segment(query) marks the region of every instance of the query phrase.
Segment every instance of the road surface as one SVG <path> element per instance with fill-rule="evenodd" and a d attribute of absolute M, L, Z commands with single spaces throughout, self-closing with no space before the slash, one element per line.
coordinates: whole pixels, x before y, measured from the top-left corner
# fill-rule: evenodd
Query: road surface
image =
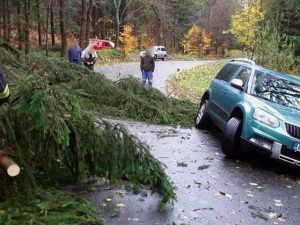
<path fill-rule="evenodd" d="M 161 91 L 161 92 L 166 93 L 166 81 L 170 75 L 175 74 L 178 69 L 183 70 L 191 68 L 197 66 L 207 64 L 213 61 L 165 61 L 157 60 L 155 63 L 155 69 L 153 77 L 153 86 Z M 136 62 L 135 63 L 121 64 L 119 65 L 100 68 L 96 68 L 94 72 L 99 72 L 104 73 L 107 78 L 116 81 L 116 80 L 131 76 L 141 79 L 140 64 Z"/>
<path fill-rule="evenodd" d="M 88 193 L 87 196 L 98 209 L 98 214 L 105 219 L 107 225 L 165 225 L 174 223 L 178 224 L 203 225 L 222 225 L 245 224 L 249 225 L 264 224 L 277 224 L 300 225 L 300 169 L 269 159 L 253 153 L 248 153 L 238 160 L 230 160 L 225 158 L 220 148 L 220 135 L 218 131 L 211 133 L 195 129 L 182 129 L 165 126 L 149 125 L 144 123 L 110 120 L 110 122 L 123 124 L 134 134 L 151 147 L 151 152 L 155 157 L 166 165 L 166 172 L 176 187 L 177 203 L 167 205 L 166 210 L 160 214 L 156 209 L 160 198 L 155 194 L 151 196 L 151 190 L 145 190 L 143 194 L 136 195 L 131 192 L 127 192 L 123 186 L 119 188 L 111 189 L 100 183 L 93 184 L 97 191 Z M 177 67 L 186 68 L 201 64 L 204 62 L 176 62 L 157 62 L 157 71 L 155 75 L 154 86 L 165 92 L 164 83 L 169 75 L 176 72 Z M 127 74 L 133 74 L 138 77 L 140 75 L 137 63 L 100 69 L 111 79 L 117 79 L 117 73 L 122 77 Z M 108 198 L 113 200 L 107 202 Z"/>

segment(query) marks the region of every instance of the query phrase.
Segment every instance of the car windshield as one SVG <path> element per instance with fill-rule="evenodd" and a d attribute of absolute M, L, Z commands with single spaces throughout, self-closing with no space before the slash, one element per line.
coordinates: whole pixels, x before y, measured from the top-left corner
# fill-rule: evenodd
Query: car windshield
<path fill-rule="evenodd" d="M 263 99 L 280 104 L 281 105 L 298 110 L 300 111 L 300 84 L 295 83 L 286 79 L 271 75 L 260 71 L 256 71 L 254 77 L 253 83 L 250 94 Z"/>

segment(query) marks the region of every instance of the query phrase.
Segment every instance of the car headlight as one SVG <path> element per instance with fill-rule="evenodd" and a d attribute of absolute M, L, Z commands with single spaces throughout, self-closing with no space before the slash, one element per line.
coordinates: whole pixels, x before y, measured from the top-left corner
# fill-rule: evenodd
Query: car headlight
<path fill-rule="evenodd" d="M 279 120 L 278 118 L 263 110 L 259 108 L 255 108 L 253 115 L 253 117 L 254 119 L 259 121 L 274 128 L 280 127 L 279 126 Z"/>

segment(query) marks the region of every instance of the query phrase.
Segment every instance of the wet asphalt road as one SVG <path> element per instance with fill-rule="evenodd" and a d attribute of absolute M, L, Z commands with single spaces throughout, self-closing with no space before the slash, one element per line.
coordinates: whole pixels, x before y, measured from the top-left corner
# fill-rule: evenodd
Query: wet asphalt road
<path fill-rule="evenodd" d="M 140 122 L 109 121 L 123 124 L 128 127 L 129 131 L 137 136 L 151 147 L 151 153 L 167 166 L 166 172 L 176 187 L 176 192 L 178 200 L 174 205 L 169 204 L 162 214 L 156 210 L 160 198 L 156 195 L 151 195 L 147 189 L 148 196 L 136 195 L 131 192 L 126 192 L 124 188 L 109 190 L 98 188 L 96 192 L 89 193 L 88 197 L 98 209 L 99 215 L 103 217 L 108 225 L 124 224 L 133 225 L 166 225 L 171 223 L 197 225 L 262 224 L 277 224 L 300 225 L 300 185 L 295 181 L 300 179 L 300 170 L 255 154 L 247 154 L 239 160 L 230 160 L 225 158 L 220 148 L 219 136 L 195 129 L 176 129 L 164 126 L 148 125 Z M 111 214 L 115 209 L 119 212 L 118 216 L 111 218 Z M 177 163 L 185 163 L 187 167 L 180 167 Z M 118 191 L 124 192 L 124 196 L 117 194 Z M 122 207 L 118 207 L 119 202 L 126 205 Z M 172 133 L 174 137 L 168 137 L 168 133 Z M 107 203 L 107 197 L 113 200 Z M 161 134 L 167 137 L 160 138 Z M 107 206 L 103 207 L 104 202 Z"/>
<path fill-rule="evenodd" d="M 153 125 L 149 125 L 144 123 L 110 120 L 110 122 L 123 124 L 134 134 L 151 147 L 151 153 L 159 160 L 167 166 L 165 170 L 176 187 L 176 192 L 178 201 L 167 206 L 165 212 L 159 213 L 157 209 L 159 198 L 156 194 L 151 195 L 151 190 L 145 190 L 144 194 L 136 195 L 131 192 L 126 192 L 124 186 L 113 190 L 102 184 L 95 184 L 96 191 L 88 193 L 87 196 L 98 209 L 99 215 L 105 219 L 107 225 L 167 225 L 173 222 L 177 224 L 204 225 L 220 225 L 245 224 L 249 225 L 264 224 L 277 224 L 300 225 L 300 169 L 269 159 L 253 153 L 248 153 L 238 160 L 230 160 L 225 158 L 220 148 L 220 134 L 217 130 L 211 133 L 194 129 L 184 129 Z M 108 78 L 117 79 L 117 75 L 120 71 L 121 76 L 127 74 L 135 74 L 139 77 L 139 67 L 138 63 L 134 63 L 115 67 L 101 68 Z M 157 67 L 166 68 L 165 72 L 160 74 L 162 81 L 156 80 L 159 76 L 155 74 L 154 86 L 165 92 L 164 83 L 169 75 L 175 73 L 177 68 L 182 62 L 157 62 Z M 192 62 L 186 67 L 191 67 L 201 62 Z M 186 167 L 179 166 L 178 163 L 186 164 Z M 112 201 L 107 201 L 108 197 Z"/>
<path fill-rule="evenodd" d="M 193 67 L 210 63 L 211 61 L 165 61 L 157 60 L 155 63 L 155 70 L 153 76 L 153 86 L 161 91 L 161 92 L 166 93 L 165 85 L 167 80 L 170 75 L 175 74 L 178 68 L 181 70 L 188 69 Z M 135 63 L 121 64 L 119 65 L 100 68 L 96 68 L 94 72 L 100 72 L 104 73 L 107 78 L 115 81 L 129 76 L 135 77 L 141 79 L 140 63 L 136 62 Z"/>

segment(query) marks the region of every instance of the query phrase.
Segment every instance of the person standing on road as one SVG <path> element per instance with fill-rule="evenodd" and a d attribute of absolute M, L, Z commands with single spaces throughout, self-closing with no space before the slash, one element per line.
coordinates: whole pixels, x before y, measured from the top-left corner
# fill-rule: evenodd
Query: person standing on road
<path fill-rule="evenodd" d="M 147 79 L 148 81 L 148 85 L 151 86 L 152 86 L 153 73 L 155 68 L 155 63 L 154 58 L 152 55 L 150 50 L 149 49 L 145 51 L 145 56 L 142 56 L 141 59 L 140 67 L 142 74 L 142 80 L 143 84 L 146 84 Z"/>
<path fill-rule="evenodd" d="M 74 41 L 72 44 L 72 45 L 68 51 L 68 56 L 69 62 L 79 65 L 83 64 L 82 63 L 81 58 L 82 50 L 79 46 L 77 41 Z"/>
<path fill-rule="evenodd" d="M 85 49 L 84 50 L 82 53 L 82 60 L 84 64 L 85 67 L 92 71 L 94 71 L 94 66 L 96 62 L 98 57 L 93 44 L 89 44 L 89 46 Z"/>

